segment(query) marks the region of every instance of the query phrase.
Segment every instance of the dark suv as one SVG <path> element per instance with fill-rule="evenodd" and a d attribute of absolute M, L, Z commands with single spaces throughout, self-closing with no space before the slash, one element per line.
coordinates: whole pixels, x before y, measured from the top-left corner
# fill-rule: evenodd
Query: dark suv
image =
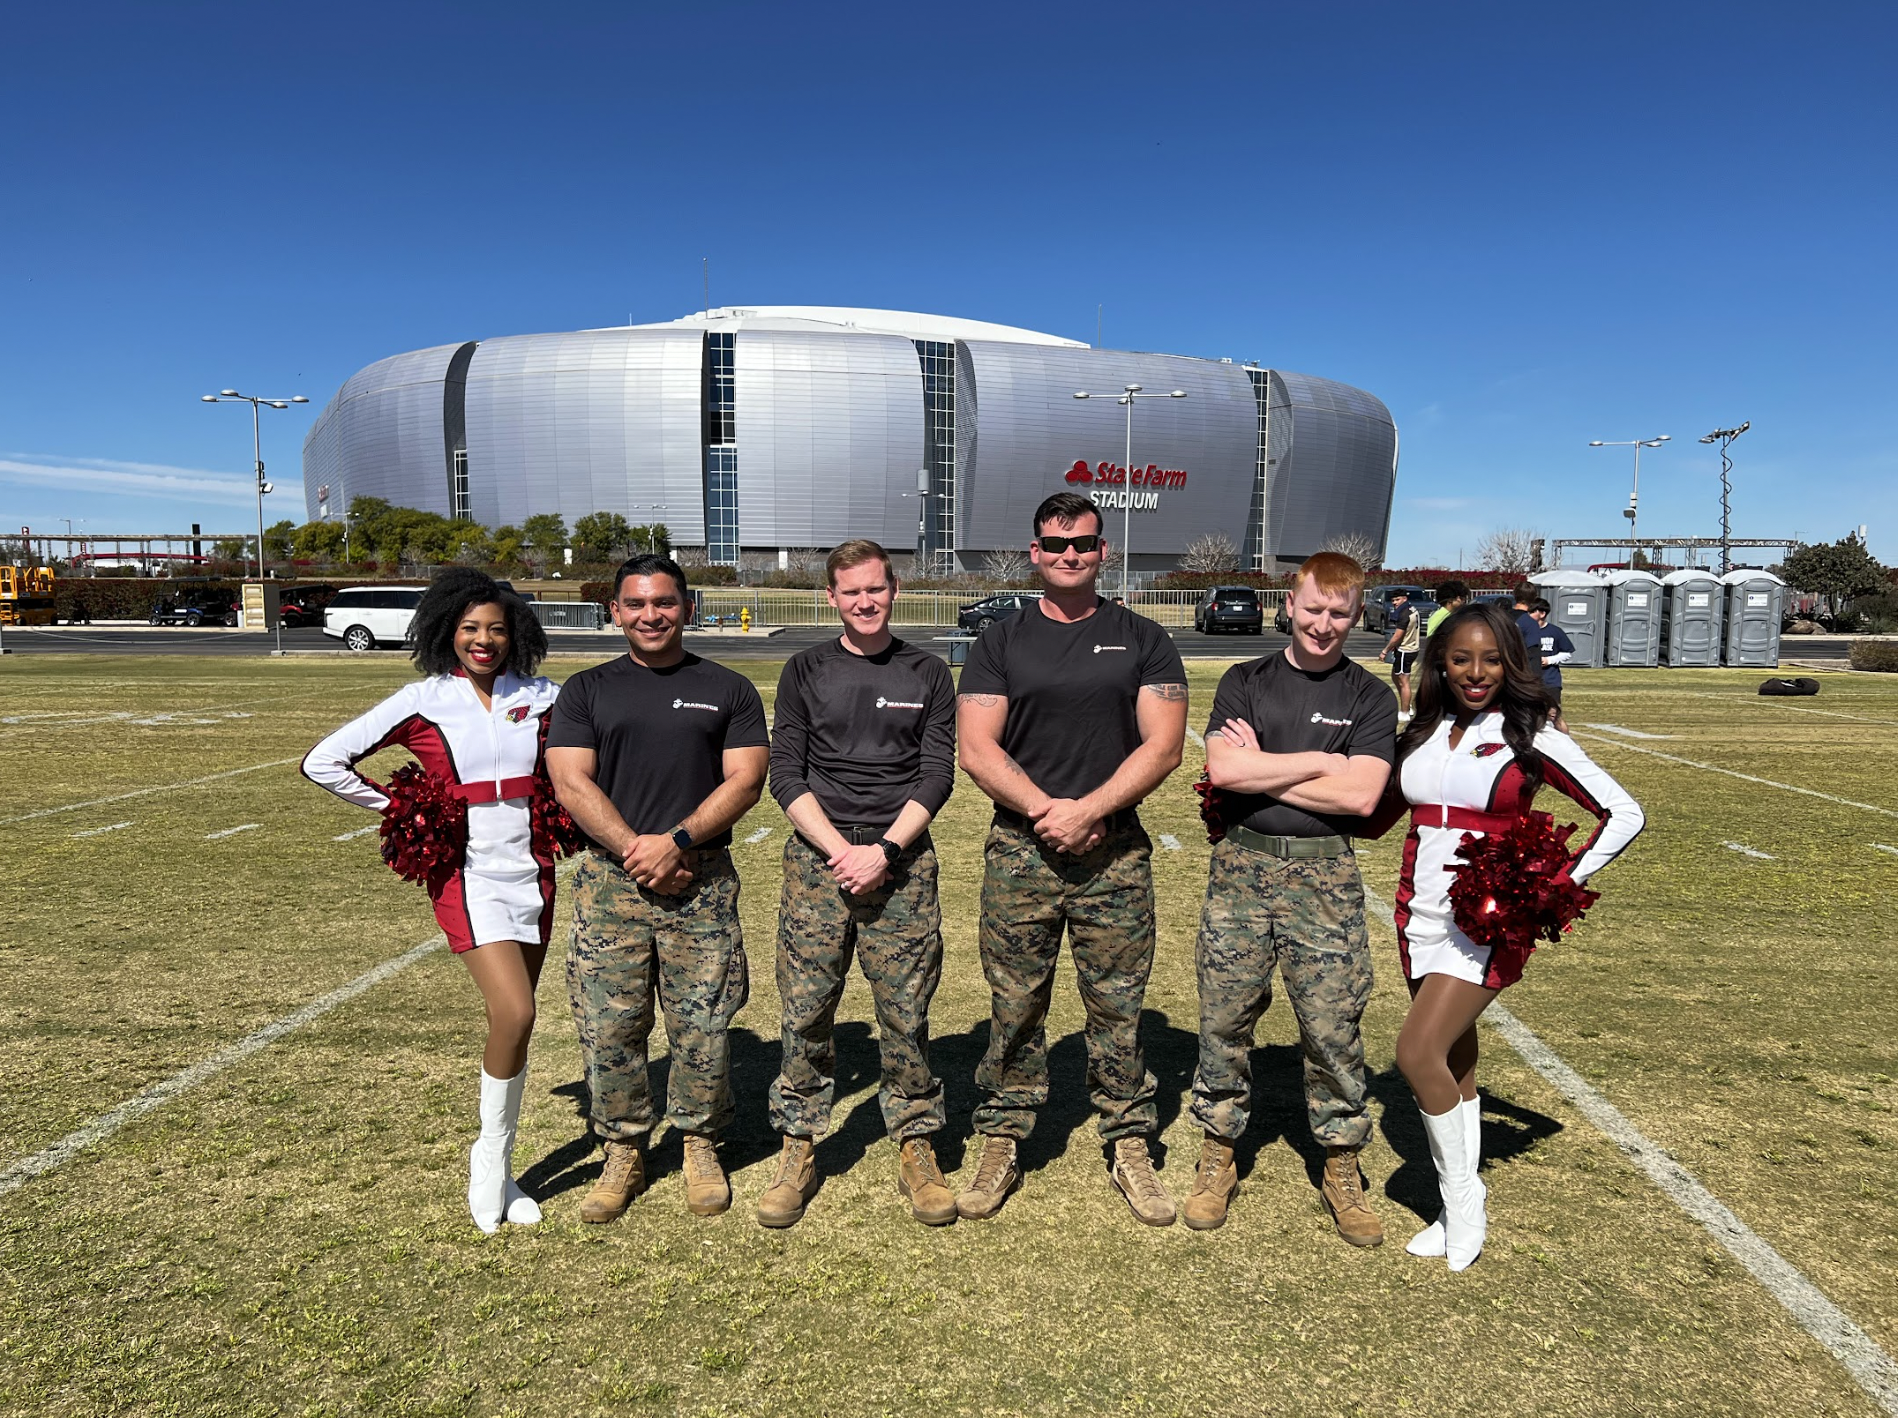
<path fill-rule="evenodd" d="M 961 607 L 958 616 L 958 625 L 961 629 L 981 633 L 998 621 L 1008 618 L 1041 598 L 1041 592 L 1003 592 Z"/>
<path fill-rule="evenodd" d="M 230 590 L 189 590 L 176 596 L 162 599 L 154 604 L 148 618 L 151 625 L 216 626 L 237 626 L 240 618 L 236 594 Z"/>
<path fill-rule="evenodd" d="M 1209 635 L 1220 630 L 1235 630 L 1244 633 L 1263 634 L 1263 611 L 1257 590 L 1249 586 L 1217 586 L 1207 590 L 1194 607 L 1194 629 Z"/>

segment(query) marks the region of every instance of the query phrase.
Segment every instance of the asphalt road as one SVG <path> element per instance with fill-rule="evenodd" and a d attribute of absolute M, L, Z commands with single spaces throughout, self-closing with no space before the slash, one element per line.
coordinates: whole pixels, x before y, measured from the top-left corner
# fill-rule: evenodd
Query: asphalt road
<path fill-rule="evenodd" d="M 277 643 L 274 634 L 221 628 L 108 626 L 7 627 L 2 638 L 6 650 L 19 655 L 56 653 L 251 656 L 271 653 Z M 788 627 L 773 635 L 687 632 L 688 647 L 709 658 L 785 660 L 798 651 L 838 635 L 837 627 Z M 1226 635 L 1209 636 L 1189 629 L 1169 632 L 1185 658 L 1245 659 L 1283 646 L 1287 639 L 1269 628 L 1262 636 Z M 551 651 L 560 655 L 596 655 L 602 661 L 620 652 L 624 643 L 615 632 L 553 631 L 548 632 Z M 283 630 L 282 642 L 285 652 L 346 654 L 337 639 L 324 636 L 316 627 Z M 900 635 L 947 658 L 949 646 L 937 638 L 955 634 L 952 627 L 901 627 Z M 1374 658 L 1386 637 L 1358 632 L 1348 640 L 1349 654 Z M 374 657 L 400 657 L 400 650 L 370 652 Z"/>

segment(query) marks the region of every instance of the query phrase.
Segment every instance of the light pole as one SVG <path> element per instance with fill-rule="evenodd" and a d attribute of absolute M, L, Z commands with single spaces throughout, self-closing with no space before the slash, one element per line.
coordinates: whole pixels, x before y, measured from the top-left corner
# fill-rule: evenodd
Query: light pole
<path fill-rule="evenodd" d="M 930 477 L 928 469 L 919 469 L 917 473 L 917 491 L 898 495 L 903 498 L 915 498 L 919 500 L 919 517 L 917 546 L 913 568 L 917 577 L 923 575 L 926 551 L 927 505 L 931 493 L 929 485 Z"/>
<path fill-rule="evenodd" d="M 1722 463 L 1721 480 L 1721 571 L 1723 576 L 1731 571 L 1730 544 L 1730 478 L 1732 463 L 1728 451 L 1732 442 L 1750 429 L 1750 419 L 1735 428 L 1714 430 L 1699 440 L 1703 444 L 1719 443 Z"/>
<path fill-rule="evenodd" d="M 261 454 L 259 408 L 266 404 L 276 409 L 287 409 L 292 403 L 307 404 L 310 400 L 298 394 L 286 400 L 244 395 L 233 389 L 223 389 L 216 395 L 201 396 L 201 402 L 209 403 L 230 402 L 248 402 L 253 410 L 253 433 L 258 527 L 257 556 L 258 579 L 261 587 L 264 577 L 264 545 L 263 496 L 273 490 L 264 477 L 265 467 Z M 280 619 L 277 628 L 277 653 L 282 654 Z"/>
<path fill-rule="evenodd" d="M 641 510 L 663 512 L 669 509 L 667 504 L 629 504 L 629 510 L 637 511 Z M 646 551 L 651 552 L 656 551 L 656 545 L 652 537 L 650 524 L 647 524 Z"/>
<path fill-rule="evenodd" d="M 1642 448 L 1657 448 L 1672 439 L 1670 435 L 1660 435 L 1648 440 L 1620 440 L 1614 441 L 1590 440 L 1589 447 L 1614 446 L 1631 446 L 1634 451 L 1634 475 L 1629 506 L 1622 514 L 1630 520 L 1630 540 L 1638 543 L 1638 501 L 1639 455 Z M 1631 553 L 1629 565 L 1633 564 L 1634 558 Z M 1631 551 L 1639 551 L 1638 544 Z"/>
<path fill-rule="evenodd" d="M 1180 399 L 1187 397 L 1186 391 L 1176 389 L 1163 395 L 1156 391 L 1144 391 L 1140 384 L 1127 384 L 1119 396 L 1078 391 L 1074 395 L 1075 399 L 1111 398 L 1126 407 L 1124 462 L 1123 520 L 1121 596 L 1123 603 L 1130 604 L 1131 549 L 1130 545 L 1133 465 L 1131 453 L 1131 426 L 1134 404 L 1137 399 L 1161 397 Z"/>

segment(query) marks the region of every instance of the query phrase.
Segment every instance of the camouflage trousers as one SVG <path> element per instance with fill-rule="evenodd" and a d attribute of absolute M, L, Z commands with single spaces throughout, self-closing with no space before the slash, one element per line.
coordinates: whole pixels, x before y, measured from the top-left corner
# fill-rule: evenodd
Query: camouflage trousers
<path fill-rule="evenodd" d="M 1193 1086 L 1192 1117 L 1204 1131 L 1232 1140 L 1243 1135 L 1249 1119 L 1254 1028 L 1271 1003 L 1273 967 L 1279 969 L 1299 1027 L 1308 1122 L 1315 1139 L 1328 1146 L 1362 1146 L 1370 1132 L 1360 1022 L 1374 983 L 1360 878 L 1355 858 L 1284 859 L 1222 841 L 1215 846 L 1195 954 L 1200 1008 L 1199 1060 Z"/>
<path fill-rule="evenodd" d="M 1091 852 L 1064 855 L 1041 843 L 1032 830 L 997 818 L 986 839 L 979 950 L 992 995 L 991 1037 L 975 1081 L 985 1096 L 974 1113 L 975 1129 L 984 1134 L 1026 1139 L 1049 1092 L 1045 1022 L 1065 924 L 1084 1008 L 1089 1092 L 1103 1140 L 1151 1134 L 1157 1130 L 1156 1079 L 1145 1068 L 1137 1027 L 1156 947 L 1150 840 L 1136 819 L 1114 830 Z"/>
<path fill-rule="evenodd" d="M 648 1072 L 648 1043 L 655 1019 L 655 998 L 664 1015 L 670 1051 L 666 1119 L 680 1130 L 716 1135 L 732 1118 L 728 1026 L 748 999 L 749 983 L 738 912 L 739 882 L 727 849 L 690 852 L 695 877 L 683 893 L 668 897 L 638 885 L 617 860 L 595 851 L 585 852 L 575 873 L 573 935 L 567 961 L 567 982 L 579 1033 L 594 1132 L 614 1141 L 640 1140 L 656 1126 Z"/>
<path fill-rule="evenodd" d="M 869 984 L 878 1025 L 881 1060 L 880 1108 L 888 1136 L 898 1141 L 939 1131 L 945 1123 L 942 1082 L 929 1069 L 928 1011 L 940 980 L 942 959 L 937 860 L 927 835 L 900 856 L 882 887 L 860 897 L 844 893 L 828 870 L 825 856 L 793 831 L 785 847 L 775 975 L 782 1004 L 782 1070 L 770 1089 L 770 1115 L 776 1132 L 818 1138 L 829 1130 L 835 1071 L 834 1021 L 854 952 Z"/>

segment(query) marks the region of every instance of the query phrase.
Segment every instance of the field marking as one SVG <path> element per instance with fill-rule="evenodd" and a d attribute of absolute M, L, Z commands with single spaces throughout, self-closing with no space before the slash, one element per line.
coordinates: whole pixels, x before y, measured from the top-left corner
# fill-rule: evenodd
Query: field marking
<path fill-rule="evenodd" d="M 74 839 L 92 837 L 133 826 L 130 820 L 80 831 L 71 834 Z"/>
<path fill-rule="evenodd" d="M 1781 783 L 1732 770 L 1687 759 L 1657 750 L 1593 734 L 1576 733 L 1570 736 L 1587 739 L 1626 751 L 1645 754 L 1698 769 L 1789 792 L 1805 795 L 1891 817 L 1898 818 L 1898 810 L 1891 809 L 1847 799 L 1808 788 Z"/>
<path fill-rule="evenodd" d="M 1180 840 L 1171 834 L 1161 833 L 1158 838 L 1162 846 L 1167 850 L 1176 852 L 1182 850 Z"/>
<path fill-rule="evenodd" d="M 744 839 L 745 845 L 754 844 L 762 841 L 771 834 L 773 829 L 769 827 L 761 827 L 750 834 Z"/>
<path fill-rule="evenodd" d="M 1879 843 L 1871 843 L 1870 845 L 1874 850 L 1878 850 L 1882 852 L 1898 855 L 1898 847 L 1895 847 Z"/>
<path fill-rule="evenodd" d="M 1654 1182 L 1662 1192 L 1740 1262 L 1805 1331 L 1824 1346 L 1877 1405 L 1898 1418 L 1898 1363 L 1813 1284 L 1559 1057 L 1538 1036 L 1497 1001 L 1480 1016 L 1498 1032 L 1514 1051 Z M 1366 903 L 1386 926 L 1395 930 L 1392 908 L 1379 894 L 1365 888 Z"/>
<path fill-rule="evenodd" d="M 1205 740 L 1199 731 L 1189 727 L 1186 730 L 1186 735 L 1199 749 L 1204 750 L 1206 746 Z"/>
<path fill-rule="evenodd" d="M 231 712 L 243 706 L 261 703 L 309 699 L 309 694 L 265 696 L 246 701 L 237 701 L 227 705 L 205 706 L 158 712 L 142 718 L 133 717 L 141 712 L 136 710 L 113 711 L 85 718 L 67 718 L 52 723 L 38 722 L 0 734 L 0 739 L 17 737 L 34 730 L 83 726 L 112 722 L 127 722 L 141 726 L 196 725 L 214 725 L 226 720 L 253 718 L 252 714 Z M 0 719 L 0 724 L 17 725 L 30 716 L 22 715 Z M 220 719 L 188 718 L 184 715 L 219 714 Z"/>
<path fill-rule="evenodd" d="M 260 829 L 261 823 L 249 823 L 206 834 L 203 840 L 210 841 L 229 837 L 250 830 Z"/>
<path fill-rule="evenodd" d="M 1773 856 L 1738 842 L 1724 841 L 1721 845 L 1734 852 L 1756 859 L 1772 861 L 1777 859 Z"/>
<path fill-rule="evenodd" d="M 1731 703 L 1740 702 L 1767 704 L 1790 711 L 1839 718 L 1868 723 L 1893 726 L 1898 726 L 1898 720 L 1875 718 L 1784 703 L 1781 696 L 1737 695 L 1726 695 L 1703 691 L 1677 691 L 1692 697 L 1702 697 Z"/>
<path fill-rule="evenodd" d="M 84 1150 L 105 1140 L 122 1127 L 208 1080 L 445 946 L 446 938 L 436 935 L 227 1047 L 174 1074 L 91 1121 L 40 1152 L 0 1169 L 0 1198 L 7 1195 L 34 1178 L 59 1167 Z"/>
<path fill-rule="evenodd" d="M 369 824 L 370 825 L 334 836 L 332 840 L 336 842 L 348 841 L 378 831 L 381 822 Z"/>
<path fill-rule="evenodd" d="M 141 797 L 198 786 L 250 773 L 301 762 L 300 756 L 226 771 L 176 783 L 140 789 L 100 798 L 35 811 L 0 819 L 0 825 L 8 825 Z"/>
<path fill-rule="evenodd" d="M 1639 731 L 1612 724 L 1598 723 L 1587 723 L 1582 726 L 1630 738 L 1652 740 L 1674 739 L 1680 736 L 1667 734 L 1658 734 Z"/>

